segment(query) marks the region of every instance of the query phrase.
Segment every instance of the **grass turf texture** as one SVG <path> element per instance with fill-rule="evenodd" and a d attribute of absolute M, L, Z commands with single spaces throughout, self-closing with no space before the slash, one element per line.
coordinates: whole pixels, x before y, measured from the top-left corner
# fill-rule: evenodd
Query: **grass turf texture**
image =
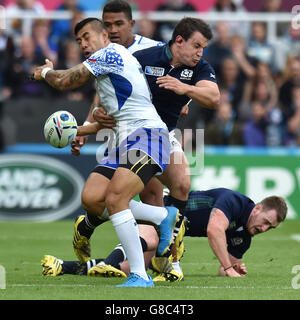
<path fill-rule="evenodd" d="M 91 299 L 102 300 L 153 300 L 173 300 L 190 299 L 197 300 L 210 299 L 245 300 L 275 299 L 285 300 L 300 299 L 300 289 L 292 289 L 292 279 L 297 275 L 292 273 L 293 266 L 300 265 L 300 239 L 296 240 L 294 235 L 298 233 L 299 239 L 300 221 L 286 221 L 278 228 L 261 235 L 254 237 L 251 248 L 243 258 L 248 271 L 248 276 L 241 278 L 218 277 L 217 273 L 219 264 L 208 245 L 207 238 L 185 238 L 186 251 L 181 264 L 185 275 L 184 281 L 176 283 L 157 283 L 154 288 L 118 288 L 114 286 L 124 281 L 119 279 L 94 278 L 85 276 L 65 275 L 57 277 L 46 277 L 41 274 L 42 269 L 40 261 L 46 253 L 67 260 L 76 260 L 72 247 L 73 221 L 68 220 L 49 223 L 32 223 L 0 222 L 0 265 L 4 266 L 6 271 L 6 290 L 0 290 L 0 300 L 42 300 L 46 299 L 63 300 L 87 300 Z M 102 258 L 108 255 L 118 242 L 111 223 L 106 223 L 98 228 L 95 232 L 92 239 L 92 258 Z"/>

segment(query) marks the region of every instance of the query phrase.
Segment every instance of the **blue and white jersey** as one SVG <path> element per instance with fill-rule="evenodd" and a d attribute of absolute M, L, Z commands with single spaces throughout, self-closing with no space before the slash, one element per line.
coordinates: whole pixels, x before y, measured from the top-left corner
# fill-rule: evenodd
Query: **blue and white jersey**
<path fill-rule="evenodd" d="M 136 34 L 135 35 L 135 39 L 132 44 L 128 47 L 126 48 L 131 52 L 129 53 L 134 53 L 134 52 L 152 47 L 158 46 L 162 46 L 166 43 L 159 41 L 153 40 L 149 38 Z"/>
<path fill-rule="evenodd" d="M 96 78 L 96 90 L 100 97 L 101 103 L 106 110 L 108 114 L 114 117 L 118 124 L 116 129 L 117 137 L 122 133 L 121 141 L 124 137 L 123 134 L 127 136 L 139 127 L 152 128 L 166 128 L 165 124 L 161 119 L 151 101 L 151 94 L 146 80 L 141 67 L 136 58 L 132 56 L 130 52 L 124 47 L 115 43 L 110 43 L 108 46 L 99 50 L 92 55 L 83 63 Z"/>

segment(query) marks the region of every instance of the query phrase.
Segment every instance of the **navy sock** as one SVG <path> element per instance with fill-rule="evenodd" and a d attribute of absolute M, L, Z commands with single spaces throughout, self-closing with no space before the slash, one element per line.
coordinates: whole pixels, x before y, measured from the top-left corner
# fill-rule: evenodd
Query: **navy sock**
<path fill-rule="evenodd" d="M 88 269 L 95 265 L 104 260 L 105 259 L 92 259 L 85 263 L 78 261 L 63 261 L 62 266 L 62 270 L 64 274 L 84 275 L 88 275 L 87 274 Z"/>
<path fill-rule="evenodd" d="M 168 195 L 165 200 L 165 206 L 173 206 L 177 208 L 182 213 L 184 210 L 187 204 L 187 200 L 183 201 L 173 197 L 174 196 Z"/>
<path fill-rule="evenodd" d="M 78 228 L 80 235 L 84 236 L 89 239 L 93 233 L 95 228 L 105 222 L 105 221 L 100 219 L 96 216 L 87 212 L 84 219 L 79 223 Z"/>
<path fill-rule="evenodd" d="M 126 256 L 125 252 L 121 244 L 120 244 L 116 246 L 116 247 L 106 259 L 104 260 L 105 264 L 108 264 L 113 266 L 116 268 L 120 269 L 120 264 L 126 260 L 127 259 Z M 148 247 L 146 242 L 141 236 L 140 239 L 142 247 L 143 252 L 147 251 Z"/>

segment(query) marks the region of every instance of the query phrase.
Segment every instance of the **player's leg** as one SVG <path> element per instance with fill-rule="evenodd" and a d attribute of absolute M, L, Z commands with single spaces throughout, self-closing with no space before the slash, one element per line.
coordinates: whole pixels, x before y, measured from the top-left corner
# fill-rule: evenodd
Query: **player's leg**
<path fill-rule="evenodd" d="M 181 151 L 176 151 L 171 154 L 170 159 L 170 163 L 162 175 L 158 176 L 158 179 L 165 185 L 169 188 L 170 192 L 166 205 L 172 205 L 176 206 L 179 210 L 183 211 L 186 205 L 191 185 L 190 178 L 190 171 L 189 164 L 184 153 Z"/>
<path fill-rule="evenodd" d="M 142 202 L 150 205 L 163 207 L 164 206 L 163 199 L 163 186 L 161 182 L 156 178 L 152 178 L 148 183 L 143 190 L 139 195 L 140 199 Z"/>
<path fill-rule="evenodd" d="M 74 230 L 73 243 L 73 248 L 76 255 L 80 261 L 85 262 L 89 261 L 91 256 L 90 244 L 89 240 L 95 228 L 99 225 L 107 220 L 109 218 L 102 218 L 101 216 L 105 207 L 105 197 L 106 189 L 110 180 L 109 181 L 109 177 L 105 176 L 106 172 L 99 171 L 100 169 L 97 167 L 90 175 L 86 182 L 82 192 L 82 205 L 86 211 L 86 214 L 79 216 L 75 222 Z"/>
<path fill-rule="evenodd" d="M 105 277 L 109 276 L 112 277 L 116 277 L 121 269 L 128 277 L 129 273 L 129 266 L 125 252 L 120 243 L 115 248 L 103 262 L 98 264 L 90 269 L 88 273 L 90 276 Z M 145 264 L 145 268 L 147 269 L 152 257 L 155 253 L 158 243 L 159 239 L 156 231 L 154 227 L 149 225 L 140 225 L 139 223 L 138 228 L 139 226 L 140 239 L 144 255 Z"/>
<path fill-rule="evenodd" d="M 126 277 L 129 273 L 129 265 L 124 250 L 119 243 L 114 249 L 105 259 L 92 259 L 86 262 L 62 260 L 51 255 L 45 255 L 41 262 L 42 268 L 43 266 L 42 274 L 46 276 L 57 276 L 66 274 L 81 275 L 86 275 L 100 277 Z M 149 225 L 139 225 L 140 239 L 143 249 L 146 269 L 147 269 L 152 257 L 155 253 L 158 243 L 158 236 L 155 228 Z"/>
<path fill-rule="evenodd" d="M 42 273 L 43 275 L 48 276 L 58 276 L 66 274 L 81 275 L 87 275 L 88 270 L 99 263 L 105 259 L 92 259 L 86 262 L 76 261 L 71 261 L 63 260 L 51 255 L 44 255 L 44 257 L 41 261 L 41 264 L 43 268 Z"/>
<path fill-rule="evenodd" d="M 120 166 L 116 171 L 108 186 L 105 203 L 110 215 L 110 219 L 116 231 L 118 237 L 125 251 L 130 267 L 131 273 L 142 279 L 146 282 L 149 282 L 147 274 L 144 265 L 144 261 L 141 244 L 139 240 L 139 234 L 136 221 L 129 207 L 130 200 L 136 196 L 144 187 L 144 183 L 134 171 Z"/>

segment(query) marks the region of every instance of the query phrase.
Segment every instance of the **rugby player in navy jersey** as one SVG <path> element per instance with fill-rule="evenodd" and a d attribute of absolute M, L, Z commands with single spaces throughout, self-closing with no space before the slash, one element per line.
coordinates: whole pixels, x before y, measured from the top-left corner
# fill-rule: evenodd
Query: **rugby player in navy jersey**
<path fill-rule="evenodd" d="M 242 262 L 242 258 L 251 245 L 252 237 L 256 235 L 277 227 L 286 218 L 287 206 L 283 198 L 276 196 L 270 196 L 256 204 L 248 197 L 238 192 L 223 188 L 204 191 L 190 191 L 187 204 L 184 213 L 185 220 L 182 225 L 182 232 L 178 238 L 180 254 L 176 258 L 176 252 L 173 258 L 179 261 L 183 253 L 183 236 L 196 237 L 207 237 L 211 248 L 220 262 L 219 275 L 233 277 L 243 276 L 247 274 L 246 266 Z M 125 277 L 128 273 L 128 263 L 121 247 L 117 246 L 111 254 L 105 259 L 92 260 L 87 263 L 81 263 L 77 261 L 63 261 L 47 254 L 42 261 L 43 275 L 55 276 L 63 274 L 87 274 L 91 276 L 114 277 Z M 184 277 L 178 262 L 173 265 L 173 269 L 167 263 L 163 266 L 155 266 L 155 260 L 152 260 L 157 271 L 164 272 L 153 280 L 160 281 L 178 281 Z M 147 233 L 140 232 L 141 241 L 149 245 L 149 250 L 144 250 L 145 260 L 149 264 L 149 253 L 153 255 L 155 251 L 155 241 L 156 233 L 147 228 Z M 95 263 L 99 263 L 96 269 Z M 199 255 L 202 249 L 199 248 Z"/>

